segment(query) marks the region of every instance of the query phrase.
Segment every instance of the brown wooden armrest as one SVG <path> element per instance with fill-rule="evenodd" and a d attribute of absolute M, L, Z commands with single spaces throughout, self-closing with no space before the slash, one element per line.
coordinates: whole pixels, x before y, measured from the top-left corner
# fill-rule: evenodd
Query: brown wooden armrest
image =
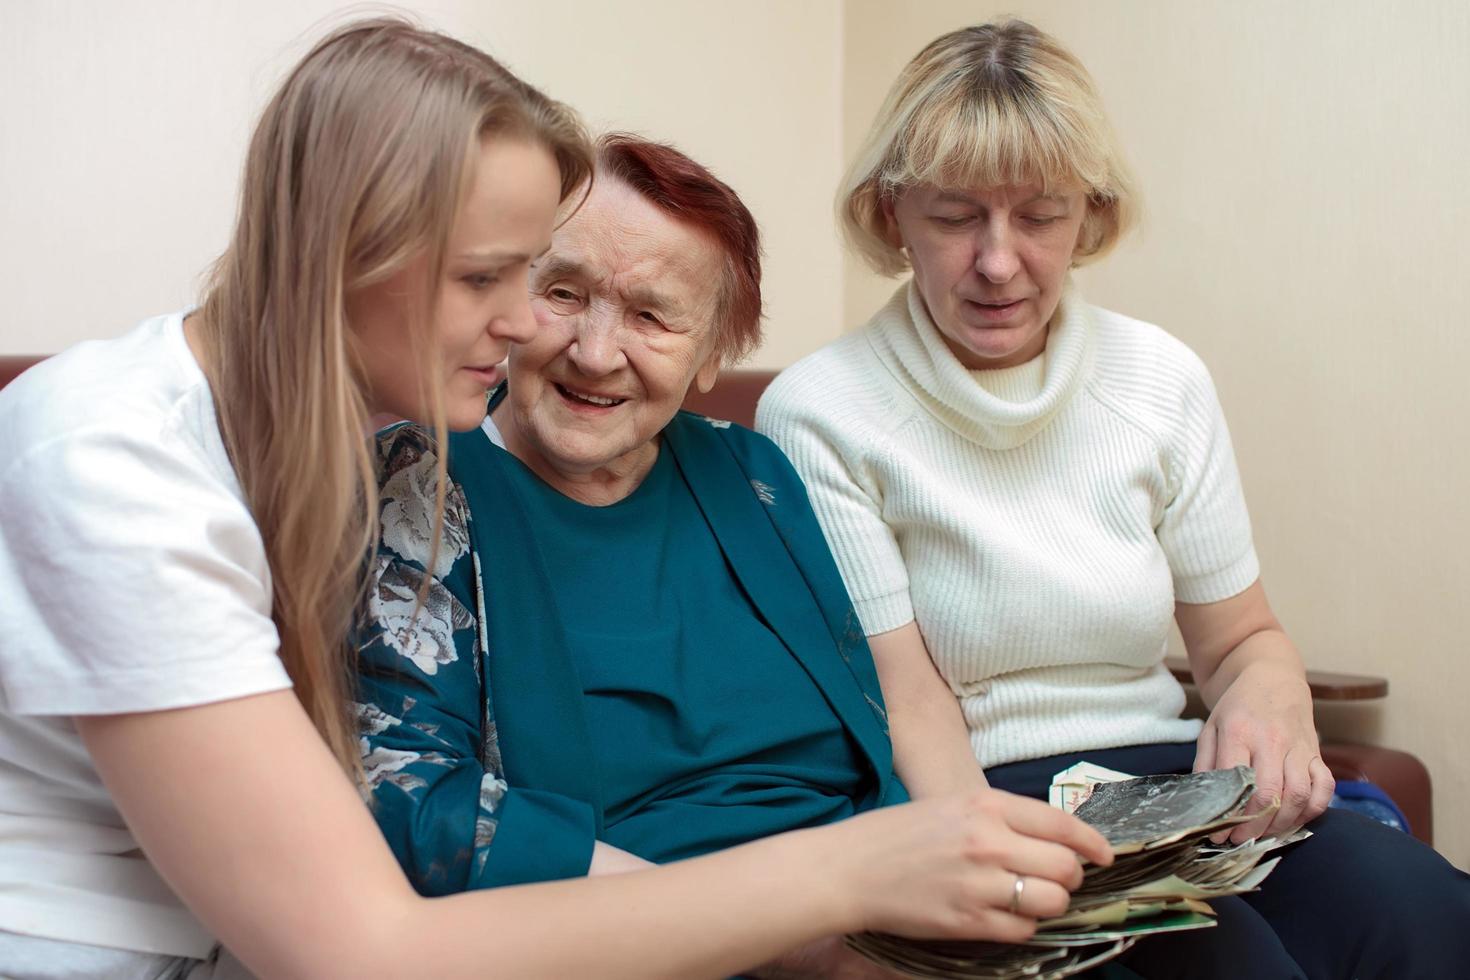
<path fill-rule="evenodd" d="M 1331 701 L 1350 701 L 1367 700 L 1385 697 L 1389 691 L 1386 678 L 1364 675 L 1308 670 L 1306 674 L 1312 697 L 1316 700 Z M 1187 660 L 1182 657 L 1166 657 L 1165 664 L 1176 679 L 1185 684 L 1193 684 L 1193 678 Z"/>

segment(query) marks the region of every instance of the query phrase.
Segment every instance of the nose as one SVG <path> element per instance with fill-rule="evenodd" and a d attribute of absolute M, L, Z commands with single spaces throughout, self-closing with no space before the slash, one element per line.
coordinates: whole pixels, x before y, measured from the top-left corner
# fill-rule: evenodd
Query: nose
<path fill-rule="evenodd" d="M 579 315 L 573 342 L 568 352 L 568 358 L 585 377 L 602 377 L 620 368 L 624 358 L 622 350 L 618 317 L 609 311 L 599 310 L 596 303 Z"/>
<path fill-rule="evenodd" d="M 1008 282 L 1019 270 L 1020 262 L 1015 243 L 1006 227 L 992 223 L 981 229 L 976 242 L 975 267 L 978 273 L 991 282 L 998 284 Z"/>
<path fill-rule="evenodd" d="M 526 343 L 535 337 L 538 327 L 530 302 L 529 293 L 522 289 L 511 302 L 510 306 L 492 317 L 489 327 L 489 332 L 493 337 L 512 343 Z"/>

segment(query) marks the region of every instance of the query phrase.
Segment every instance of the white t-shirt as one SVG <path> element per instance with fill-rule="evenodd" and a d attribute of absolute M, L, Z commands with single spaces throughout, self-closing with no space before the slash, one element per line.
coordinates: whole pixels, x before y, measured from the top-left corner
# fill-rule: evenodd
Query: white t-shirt
<path fill-rule="evenodd" d="M 67 941 L 182 956 L 204 957 L 215 942 L 165 885 L 141 853 L 101 783 L 71 721 L 72 716 L 158 710 L 202 704 L 287 688 L 291 683 L 277 654 L 278 638 L 271 616 L 271 585 L 265 550 L 221 441 L 208 383 L 184 340 L 181 313 L 150 319 L 119 339 L 83 343 L 35 367 L 0 392 L 0 741 L 0 930 Z"/>

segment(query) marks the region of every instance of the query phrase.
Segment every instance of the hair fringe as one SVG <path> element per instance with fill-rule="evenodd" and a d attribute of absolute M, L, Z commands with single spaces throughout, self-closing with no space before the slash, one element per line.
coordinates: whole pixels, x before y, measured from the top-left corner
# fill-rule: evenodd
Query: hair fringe
<path fill-rule="evenodd" d="M 837 216 L 848 245 L 878 273 L 895 276 L 908 268 L 907 258 L 888 240 L 885 208 L 905 189 L 922 184 L 970 188 L 1038 183 L 1045 190 L 1081 184 L 1089 205 L 1073 260 L 1076 265 L 1105 254 L 1137 219 L 1138 203 L 1133 181 L 1092 80 L 1082 64 L 1053 38 L 1022 20 L 1009 20 L 952 31 L 932 41 L 900 71 L 838 191 Z"/>

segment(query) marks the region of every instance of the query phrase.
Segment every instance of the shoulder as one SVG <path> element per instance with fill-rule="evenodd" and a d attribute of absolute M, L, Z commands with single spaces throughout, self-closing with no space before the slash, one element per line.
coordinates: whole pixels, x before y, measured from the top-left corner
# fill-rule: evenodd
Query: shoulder
<path fill-rule="evenodd" d="M 181 331 L 182 313 L 148 319 L 115 339 L 85 341 L 43 361 L 0 390 L 0 460 L 10 461 L 37 447 L 103 430 L 126 438 L 129 434 L 161 437 L 181 421 L 180 415 L 208 400 L 208 386 L 184 344 Z"/>
<path fill-rule="evenodd" d="M 223 445 L 208 384 L 182 338 L 182 313 L 150 319 L 119 338 L 82 343 L 43 362 L 0 391 L 0 484 L 9 484 L 12 492 L 54 496 L 63 501 L 86 500 L 89 507 L 104 506 L 107 500 L 180 497 L 180 504 L 202 504 L 211 496 L 243 507 L 238 481 Z"/>
<path fill-rule="evenodd" d="M 81 345 L 39 366 L 5 389 L 0 406 L 0 492 L 6 519 L 0 522 L 0 594 L 23 597 L 14 610 L 8 655 L 15 672 L 6 684 L 23 675 L 29 711 L 68 714 L 175 707 L 286 686 L 273 622 L 271 575 L 265 547 L 220 439 L 208 386 L 177 330 L 180 316 L 149 321 L 122 338 Z M 36 582 L 65 582 L 64 588 L 35 588 Z"/>
<path fill-rule="evenodd" d="M 1090 307 L 1096 340 L 1097 375 L 1104 383 L 1177 387 L 1208 381 L 1209 373 L 1200 357 L 1182 341 L 1158 325 L 1098 307 Z"/>
<path fill-rule="evenodd" d="M 911 413 L 911 401 L 874 350 L 870 334 L 885 327 L 872 323 L 806 356 L 781 372 L 767 389 L 758 403 L 756 427 L 783 445 L 797 432 L 814 433 L 829 442 L 856 446 L 886 437 L 904 423 Z"/>
<path fill-rule="evenodd" d="M 715 440 L 723 444 L 742 465 L 769 463 L 786 463 L 786 456 L 777 444 L 764 434 L 730 421 L 708 417 L 696 412 L 680 411 L 676 417 L 676 422 L 690 435 L 696 438 Z"/>
<path fill-rule="evenodd" d="M 688 411 L 679 413 L 676 423 L 684 427 L 684 432 L 695 439 L 715 440 L 726 448 L 764 503 L 770 504 L 773 497 L 788 498 L 793 491 L 806 498 L 805 485 L 783 449 L 766 435 L 729 421 L 713 419 Z"/>
<path fill-rule="evenodd" d="M 1181 412 L 1213 404 L 1216 398 L 1208 369 L 1191 348 L 1158 325 L 1097 307 L 1089 307 L 1094 333 L 1094 367 L 1088 384 L 1091 392 L 1117 410 L 1154 431 L 1177 423 Z"/>

